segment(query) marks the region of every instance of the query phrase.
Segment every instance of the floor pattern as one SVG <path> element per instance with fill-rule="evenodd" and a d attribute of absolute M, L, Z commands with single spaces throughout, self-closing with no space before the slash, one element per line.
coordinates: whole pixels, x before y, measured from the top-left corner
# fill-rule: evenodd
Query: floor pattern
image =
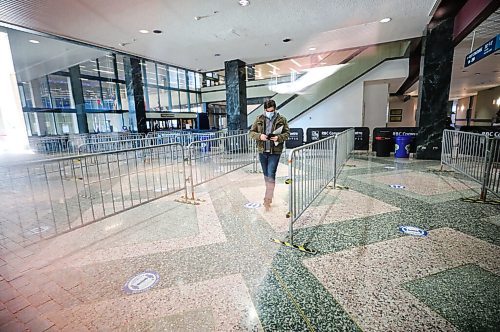
<path fill-rule="evenodd" d="M 273 243 L 270 238 L 288 239 L 288 189 L 285 181 L 288 177 L 286 163 L 279 165 L 275 196 L 270 212 L 255 203 L 262 203 L 264 184 L 262 173 L 254 173 L 251 165 L 196 187 L 199 206 L 176 202 L 181 194 L 176 193 L 47 240 L 23 247 L 7 238 L 0 238 L 0 331 L 89 331 L 104 330 L 139 331 L 496 331 L 500 323 L 500 207 L 460 201 L 465 197 L 478 197 L 478 186 L 456 172 L 439 172 L 439 163 L 431 161 L 397 160 L 358 154 L 348 161 L 338 182 L 349 190 L 325 189 L 294 225 L 294 241 L 318 250 L 314 256 Z M 402 225 L 418 227 L 428 232 L 423 238 L 400 233 Z M 390 184 L 399 184 L 405 188 L 392 188 Z"/>

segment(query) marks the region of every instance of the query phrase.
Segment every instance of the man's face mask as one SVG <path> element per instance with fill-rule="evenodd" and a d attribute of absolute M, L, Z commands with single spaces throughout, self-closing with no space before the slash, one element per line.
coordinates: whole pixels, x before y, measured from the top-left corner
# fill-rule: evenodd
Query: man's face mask
<path fill-rule="evenodd" d="M 275 112 L 275 109 L 273 108 L 269 108 L 265 110 L 265 116 L 269 119 L 270 119 L 274 116 Z"/>

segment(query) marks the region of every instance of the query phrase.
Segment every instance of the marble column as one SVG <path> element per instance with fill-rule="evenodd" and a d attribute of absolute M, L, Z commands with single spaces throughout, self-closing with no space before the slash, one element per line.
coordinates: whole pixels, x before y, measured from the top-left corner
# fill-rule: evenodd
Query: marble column
<path fill-rule="evenodd" d="M 229 130 L 247 129 L 248 126 L 247 121 L 247 104 L 245 64 L 242 60 L 237 60 L 225 61 L 225 73 L 226 99 L 227 125 Z"/>
<path fill-rule="evenodd" d="M 454 50 L 453 41 L 454 18 L 452 17 L 442 21 L 431 29 L 427 30 L 423 41 L 421 62 L 419 80 L 419 93 L 417 115 L 417 126 L 420 128 L 418 134 L 416 142 L 417 146 L 416 159 L 428 159 L 439 160 L 441 156 L 442 133 L 448 124 L 448 103 L 453 61 Z"/>
<path fill-rule="evenodd" d="M 77 118 L 78 129 L 79 133 L 89 133 L 86 111 L 85 107 L 85 103 L 81 78 L 81 74 L 79 65 L 77 65 L 69 68 L 70 77 L 73 99 L 74 100 Z"/>
<path fill-rule="evenodd" d="M 141 64 L 139 59 L 131 57 L 124 57 L 125 82 L 126 81 L 129 109 L 129 126 L 131 131 L 143 133 L 147 132 L 146 119 L 146 112 L 144 98 L 144 94 L 142 74 Z"/>

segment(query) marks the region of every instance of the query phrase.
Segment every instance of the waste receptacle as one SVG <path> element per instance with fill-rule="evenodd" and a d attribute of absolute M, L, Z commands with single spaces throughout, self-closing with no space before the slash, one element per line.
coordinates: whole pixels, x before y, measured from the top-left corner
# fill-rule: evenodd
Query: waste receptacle
<path fill-rule="evenodd" d="M 379 157 L 389 157 L 392 150 L 393 145 L 391 137 L 377 136 L 375 138 L 376 142 L 377 140 L 376 147 L 376 156 Z"/>
<path fill-rule="evenodd" d="M 397 135 L 399 136 L 395 136 L 395 157 L 398 158 L 409 158 L 410 151 L 410 147 L 413 139 L 413 136 L 405 135 Z"/>

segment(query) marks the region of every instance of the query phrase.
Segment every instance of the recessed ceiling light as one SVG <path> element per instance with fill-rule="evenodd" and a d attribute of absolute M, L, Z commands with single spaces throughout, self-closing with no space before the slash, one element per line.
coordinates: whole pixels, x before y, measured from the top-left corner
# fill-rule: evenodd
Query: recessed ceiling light
<path fill-rule="evenodd" d="M 290 38 L 286 38 L 282 40 L 284 41 L 282 42 L 287 43 L 291 41 L 291 39 Z"/>
<path fill-rule="evenodd" d="M 309 51 L 314 51 L 318 48 L 314 47 L 311 47 L 310 46 Z"/>
<path fill-rule="evenodd" d="M 29 42 L 34 44 L 38 44 L 41 43 L 37 40 L 32 39 L 30 40 L 29 41 Z"/>
<path fill-rule="evenodd" d="M 391 21 L 392 19 L 388 17 L 386 18 L 384 18 L 379 21 L 381 23 L 387 23 Z"/>
<path fill-rule="evenodd" d="M 250 5 L 250 1 L 248 0 L 239 0 L 238 3 L 241 4 L 239 5 L 244 7 Z"/>
<path fill-rule="evenodd" d="M 222 54 L 217 53 L 213 55 L 216 57 L 218 57 Z"/>
<path fill-rule="evenodd" d="M 139 32 L 145 34 L 146 34 L 150 32 L 147 30 L 141 29 L 143 30 L 139 30 Z"/>
<path fill-rule="evenodd" d="M 161 34 L 162 32 L 162 30 L 155 29 L 154 31 L 153 29 L 153 33 L 157 34 Z"/>

